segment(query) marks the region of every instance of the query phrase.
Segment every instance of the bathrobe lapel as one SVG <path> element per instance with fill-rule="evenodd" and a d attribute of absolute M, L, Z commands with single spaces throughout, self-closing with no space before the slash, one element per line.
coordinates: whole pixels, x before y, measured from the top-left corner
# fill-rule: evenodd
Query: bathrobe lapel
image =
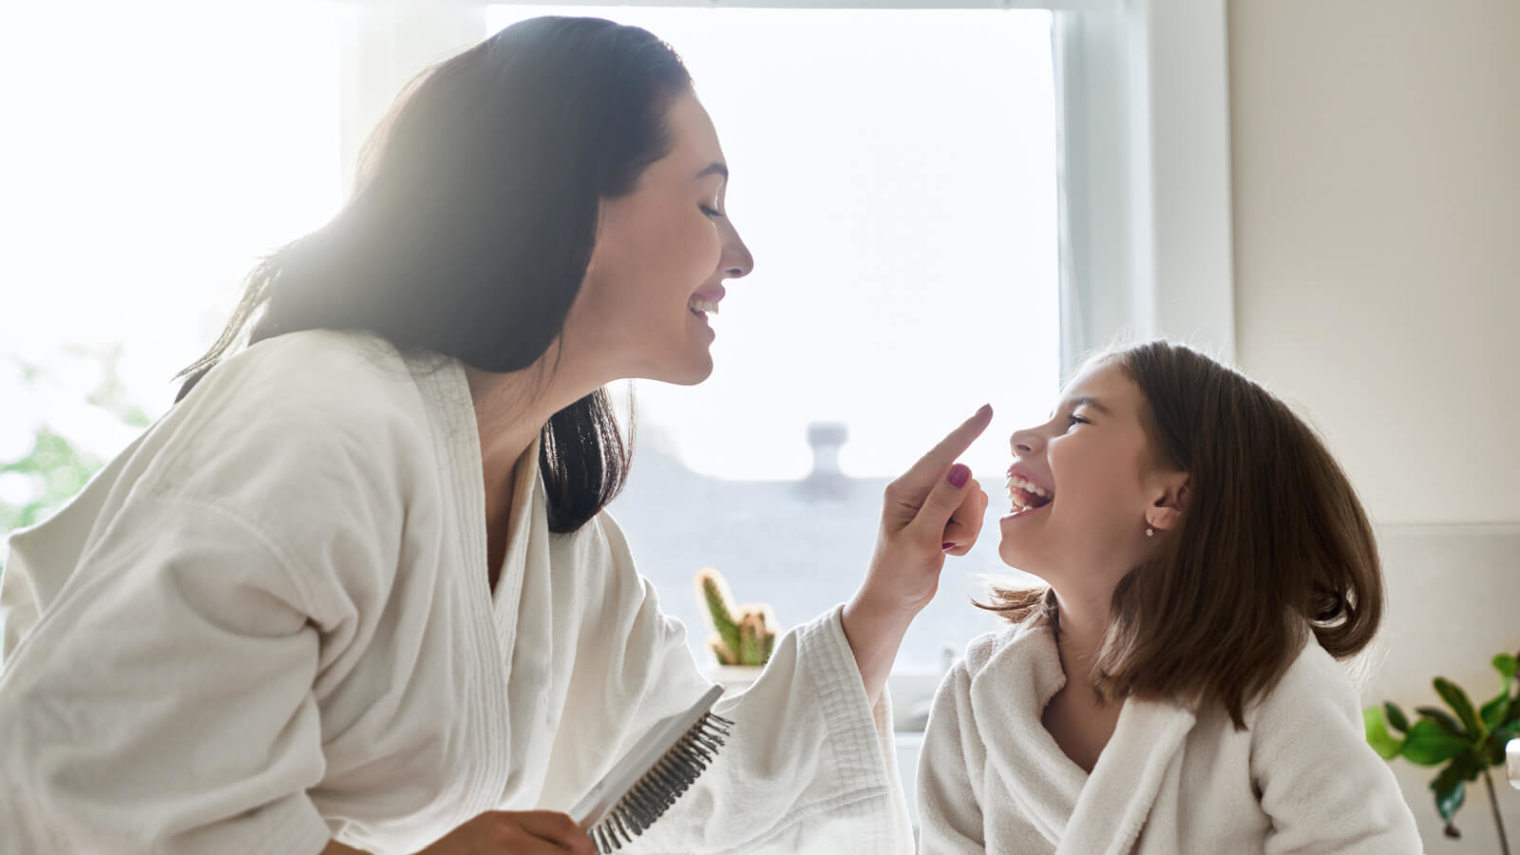
<path fill-rule="evenodd" d="M 1172 704 L 1127 699 L 1112 737 L 1104 749 L 1068 821 L 1057 855 L 1128 855 L 1134 847 L 1147 818 L 1169 771 L 1181 762 L 1183 743 L 1197 720 L 1193 712 Z M 1159 851 L 1178 851 L 1165 846 L 1157 847 L 1163 841 L 1147 839 L 1147 848 Z M 1175 827 L 1163 823 L 1164 827 L 1174 833 Z"/>
<path fill-rule="evenodd" d="M 1172 704 L 1127 699 L 1113 735 L 1090 776 L 1066 756 L 1040 719 L 1045 705 L 1066 683 L 1053 633 L 1045 621 L 1033 623 L 992 656 L 970 688 L 970 699 L 988 754 L 988 770 L 1038 832 L 1059 855 L 1128 855 L 1132 850 L 1169 769 L 1180 761 L 1182 745 L 1197 719 L 1191 711 Z"/>

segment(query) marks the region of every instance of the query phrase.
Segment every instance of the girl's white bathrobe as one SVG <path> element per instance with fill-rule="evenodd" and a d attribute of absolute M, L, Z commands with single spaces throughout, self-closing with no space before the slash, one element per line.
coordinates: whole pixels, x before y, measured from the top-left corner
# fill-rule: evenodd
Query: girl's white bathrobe
<path fill-rule="evenodd" d="M 1196 714 L 1177 705 L 1127 699 L 1113 734 L 1090 775 L 1068 758 L 1041 722 L 1042 710 L 1066 681 L 1049 621 L 1036 617 L 1022 625 L 977 638 L 940 687 L 933 705 L 920 760 L 918 790 L 922 853 L 1008 853 L 1012 855 L 1246 855 L 1253 853 L 1337 853 L 1341 855 L 1407 855 L 1423 851 L 1413 818 L 1387 765 L 1365 744 L 1357 698 L 1341 668 L 1312 638 L 1267 700 L 1246 713 L 1247 732 L 1238 732 L 1223 709 Z"/>
<path fill-rule="evenodd" d="M 538 466 L 518 466 L 509 551 L 494 594 L 488 583 L 480 438 L 463 368 L 404 359 L 385 343 L 363 336 L 308 331 L 263 342 L 218 367 L 51 520 L 14 538 L 3 593 L 6 621 L 0 696 L 0 822 L 7 853 L 318 853 L 331 838 L 377 853 L 413 853 L 484 810 L 569 809 L 656 721 L 692 704 L 707 687 L 678 623 L 661 613 L 652 585 L 639 576 L 618 526 L 603 512 L 574 535 L 551 535 Z M 737 721 L 732 742 L 697 784 L 633 849 L 645 852 L 899 852 L 912 846 L 892 749 L 888 700 L 870 708 L 836 608 L 778 641 L 770 666 L 748 692 L 720 703 L 717 712 Z"/>

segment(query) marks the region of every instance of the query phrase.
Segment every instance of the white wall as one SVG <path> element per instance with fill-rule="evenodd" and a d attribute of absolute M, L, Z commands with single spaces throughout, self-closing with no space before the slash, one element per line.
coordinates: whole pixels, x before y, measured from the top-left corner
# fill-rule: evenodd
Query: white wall
<path fill-rule="evenodd" d="M 1520 3 L 1510 0 L 1236 0 L 1230 4 L 1230 37 L 1238 357 L 1244 369 L 1305 405 L 1331 437 L 1374 516 L 1383 523 L 1520 522 L 1520 378 L 1520 181 Z"/>
<path fill-rule="evenodd" d="M 1520 650 L 1520 451 L 1520 302 L 1520 1 L 1506 0 L 1232 0 L 1229 7 L 1237 352 L 1242 368 L 1309 413 L 1328 437 L 1379 525 L 1388 583 L 1387 658 L 1366 692 L 1368 702 L 1392 698 L 1407 707 L 1437 702 L 1429 680 L 1442 673 L 1488 698 L 1497 688 L 1487 660 L 1500 649 Z M 1397 760 L 1394 766 L 1431 852 L 1498 852 L 1486 795 L 1481 785 L 1469 789 L 1459 822 L 1467 837 L 1461 844 L 1443 839 L 1427 785 L 1433 772 Z M 1500 785 L 1512 846 L 1520 842 L 1520 793 Z"/>

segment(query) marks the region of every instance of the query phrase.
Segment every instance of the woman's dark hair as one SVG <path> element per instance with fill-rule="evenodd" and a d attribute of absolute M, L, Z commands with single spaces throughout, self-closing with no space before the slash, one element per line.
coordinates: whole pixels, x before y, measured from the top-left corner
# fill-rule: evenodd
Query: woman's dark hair
<path fill-rule="evenodd" d="M 667 106 L 690 88 L 691 80 L 678 54 L 646 30 L 591 18 L 541 17 L 516 24 L 425 72 L 410 87 L 367 143 L 351 199 L 329 223 L 268 255 L 249 275 L 243 295 L 217 342 L 183 373 L 182 399 L 202 376 L 246 340 L 249 345 L 286 333 L 314 329 L 370 331 L 405 352 L 438 354 L 483 371 L 505 373 L 533 366 L 559 337 L 592 255 L 601 200 L 630 194 L 646 167 L 668 154 L 672 144 L 665 116 Z M 543 430 L 539 464 L 547 486 L 550 530 L 575 532 L 617 495 L 625 482 L 631 451 L 620 433 L 609 396 L 603 388 L 555 414 Z"/>
<path fill-rule="evenodd" d="M 1127 696 L 1221 704 L 1242 729 L 1246 704 L 1269 693 L 1291 664 L 1311 630 L 1323 648 L 1338 660 L 1351 657 L 1369 644 L 1379 625 L 1384 604 L 1380 563 L 1372 526 L 1347 477 L 1315 432 L 1283 402 L 1246 377 L 1185 346 L 1157 341 L 1098 355 L 1089 364 L 1118 366 L 1139 388 L 1145 402 L 1140 416 L 1148 438 L 1151 466 L 1189 473 L 1189 497 L 1180 525 L 1168 533 L 1153 555 L 1123 578 L 1112 596 L 1110 626 L 1090 681 L 1100 696 L 1110 700 Z M 988 608 L 1017 623 L 1048 611 L 1047 589 L 996 588 Z"/>

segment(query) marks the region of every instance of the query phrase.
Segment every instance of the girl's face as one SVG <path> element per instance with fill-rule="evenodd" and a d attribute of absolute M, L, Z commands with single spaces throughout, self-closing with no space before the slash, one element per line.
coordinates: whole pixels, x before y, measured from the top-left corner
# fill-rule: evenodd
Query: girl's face
<path fill-rule="evenodd" d="M 1049 422 L 1015 432 L 1010 439 L 1015 461 L 1009 472 L 1008 486 L 1014 512 L 1000 519 L 1000 555 L 1007 564 L 1055 583 L 1077 581 L 1095 591 L 1111 590 L 1179 520 L 1188 476 L 1154 465 L 1142 416 L 1145 401 L 1139 388 L 1118 365 L 1098 363 L 1083 371 L 1067 388 Z M 1157 529 L 1154 537 L 1145 535 L 1148 525 Z"/>
<path fill-rule="evenodd" d="M 713 368 L 710 347 L 715 337 L 709 318 L 725 295 L 722 281 L 748 275 L 754 261 L 725 212 L 727 170 L 713 123 L 694 94 L 688 93 L 670 104 L 665 118 L 673 142 L 669 155 L 645 168 L 632 194 L 602 202 L 597 238 L 583 285 L 566 323 L 567 349 L 592 354 L 608 379 L 643 378 L 688 385 L 706 380 Z"/>

